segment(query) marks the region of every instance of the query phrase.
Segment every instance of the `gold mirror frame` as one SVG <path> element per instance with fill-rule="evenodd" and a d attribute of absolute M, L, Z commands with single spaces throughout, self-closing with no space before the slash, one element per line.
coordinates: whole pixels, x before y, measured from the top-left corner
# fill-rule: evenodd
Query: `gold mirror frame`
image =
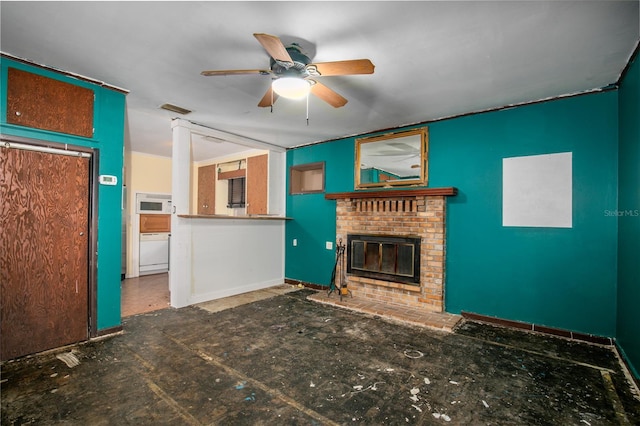
<path fill-rule="evenodd" d="M 405 131 L 395 132 L 377 136 L 356 139 L 355 189 L 363 189 L 381 187 L 408 186 L 426 186 L 428 181 L 428 127 Z"/>

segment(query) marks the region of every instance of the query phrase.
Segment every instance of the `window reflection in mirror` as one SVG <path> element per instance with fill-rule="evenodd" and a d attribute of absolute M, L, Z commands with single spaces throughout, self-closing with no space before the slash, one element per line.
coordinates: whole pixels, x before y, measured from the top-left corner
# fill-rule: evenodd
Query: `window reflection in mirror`
<path fill-rule="evenodd" d="M 371 137 L 356 139 L 356 189 L 393 186 L 422 185 L 427 185 L 428 128 L 420 128 L 412 130 Z"/>

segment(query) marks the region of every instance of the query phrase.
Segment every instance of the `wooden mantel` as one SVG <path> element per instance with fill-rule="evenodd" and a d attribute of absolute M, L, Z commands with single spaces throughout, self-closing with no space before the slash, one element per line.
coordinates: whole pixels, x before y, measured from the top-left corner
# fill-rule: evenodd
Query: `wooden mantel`
<path fill-rule="evenodd" d="M 420 196 L 456 196 L 458 191 L 456 187 L 445 187 L 443 188 L 429 188 L 411 189 L 393 190 L 371 191 L 348 192 L 336 193 L 325 193 L 325 199 L 347 199 L 370 198 L 386 198 L 397 197 Z"/>

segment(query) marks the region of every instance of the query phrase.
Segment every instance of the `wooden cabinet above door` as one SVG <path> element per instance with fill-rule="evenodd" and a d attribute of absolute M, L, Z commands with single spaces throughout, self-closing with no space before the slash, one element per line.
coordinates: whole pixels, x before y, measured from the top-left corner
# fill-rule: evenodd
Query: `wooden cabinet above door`
<path fill-rule="evenodd" d="M 93 138 L 93 130 L 94 92 L 90 89 L 74 85 L 61 81 L 13 68 L 8 68 L 7 85 L 7 100 L 6 119 L 7 123 L 90 138 Z"/>

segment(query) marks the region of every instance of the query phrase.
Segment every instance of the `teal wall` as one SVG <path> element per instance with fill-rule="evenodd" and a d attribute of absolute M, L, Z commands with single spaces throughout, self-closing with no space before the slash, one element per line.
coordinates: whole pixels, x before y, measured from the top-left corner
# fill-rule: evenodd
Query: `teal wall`
<path fill-rule="evenodd" d="M 125 106 L 125 94 L 38 67 L 35 67 L 3 57 L 1 64 L 1 81 L 0 92 L 6 93 L 8 67 L 16 68 L 93 90 L 95 94 L 94 117 L 95 132 L 93 138 L 85 138 L 7 124 L 6 119 L 6 97 L 2 96 L 0 104 L 0 129 L 3 134 L 48 141 L 96 149 L 100 174 L 114 175 L 118 177 L 118 185 L 112 186 L 99 185 L 98 193 L 98 232 L 97 305 L 97 330 L 119 326 L 121 322 L 120 302 L 121 246 L 122 182 Z"/>
<path fill-rule="evenodd" d="M 599 335 L 613 336 L 615 332 L 617 224 L 615 220 L 604 215 L 604 210 L 616 208 L 617 178 L 617 93 L 609 92 L 559 100 L 436 123 L 431 127 L 430 186 L 454 186 L 459 188 L 459 196 L 449 199 L 447 221 L 446 305 L 448 312 L 466 311 Z M 573 152 L 573 227 L 569 229 L 502 227 L 502 158 L 552 153 Z"/>
<path fill-rule="evenodd" d="M 619 193 L 617 213 L 618 223 L 618 301 L 617 324 L 617 342 L 634 371 L 635 376 L 640 379 L 640 268 L 639 264 L 640 252 L 640 64 L 637 55 L 624 78 L 619 91 L 619 130 L 620 134 L 619 159 Z"/>
<path fill-rule="evenodd" d="M 293 215 L 293 221 L 287 221 L 285 232 L 285 277 L 321 285 L 329 285 L 333 266 L 335 261 L 335 250 L 328 250 L 324 247 L 327 241 L 334 242 L 336 237 L 335 201 L 325 201 L 323 192 L 297 195 L 288 195 L 286 199 L 287 216 Z M 355 160 L 354 139 L 349 139 L 335 142 L 319 144 L 287 152 L 287 171 L 290 166 L 325 161 L 325 192 L 338 192 L 353 191 L 354 175 L 353 165 Z M 293 239 L 297 239 L 297 246 L 293 246 Z M 287 179 L 287 189 L 289 184 Z"/>
<path fill-rule="evenodd" d="M 617 208 L 617 93 L 612 91 L 563 99 L 436 122 L 429 124 L 429 187 L 458 187 L 459 195 L 448 198 L 447 219 L 446 310 L 453 313 L 464 311 L 606 336 L 615 335 L 616 310 L 617 222 L 603 213 Z M 573 229 L 502 227 L 502 159 L 508 157 L 553 153 L 573 152 Z M 324 242 L 335 239 L 335 201 L 324 200 L 322 194 L 287 196 L 287 215 L 294 219 L 286 227 L 287 244 L 285 273 L 287 278 L 328 285 L 335 254 L 324 248 Z M 288 166 L 320 161 L 326 161 L 326 192 L 353 191 L 354 138 L 349 138 L 290 150 L 287 156 Z M 292 238 L 298 238 L 298 247 L 292 247 Z"/>

